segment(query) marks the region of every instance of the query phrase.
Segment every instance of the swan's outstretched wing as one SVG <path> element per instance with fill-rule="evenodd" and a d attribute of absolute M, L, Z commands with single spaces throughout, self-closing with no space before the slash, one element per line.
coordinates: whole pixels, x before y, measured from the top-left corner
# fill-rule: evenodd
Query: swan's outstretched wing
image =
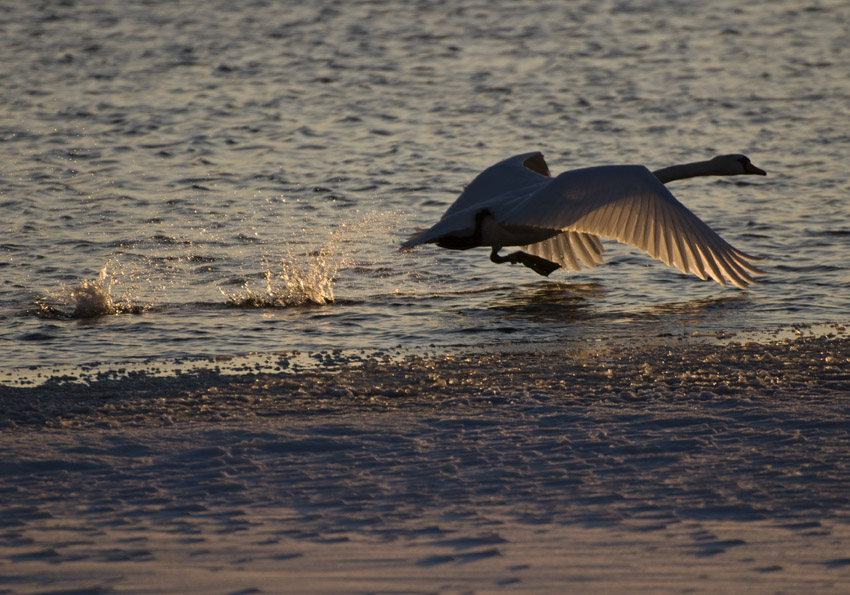
<path fill-rule="evenodd" d="M 443 218 L 501 195 L 514 195 L 521 194 L 538 185 L 542 182 L 546 182 L 550 176 L 549 170 L 541 152 L 534 152 L 513 156 L 489 167 L 475 177 L 451 206 L 446 211 Z"/>
<path fill-rule="evenodd" d="M 504 226 L 530 226 L 596 235 L 617 240 L 635 247 L 655 258 L 686 273 L 692 273 L 705 280 L 710 277 L 724 286 L 729 281 L 742 289 L 754 282 L 751 275 L 764 273 L 748 261 L 761 259 L 743 253 L 730 245 L 683 205 L 644 166 L 604 166 L 565 172 L 509 210 L 500 212 L 495 219 Z"/>
<path fill-rule="evenodd" d="M 589 268 L 594 268 L 603 262 L 602 255 L 604 248 L 599 238 L 591 234 L 572 231 L 566 231 L 544 241 L 521 247 L 521 250 L 579 272 L 582 264 Z"/>
<path fill-rule="evenodd" d="M 475 214 L 479 209 L 485 209 L 505 211 L 511 208 L 512 204 L 523 200 L 551 180 L 548 167 L 540 151 L 513 156 L 488 168 L 475 177 L 443 215 L 438 223 L 428 229 L 419 231 L 411 235 L 401 246 L 401 250 L 407 250 L 417 245 L 430 242 L 447 234 L 470 235 L 474 232 Z"/>

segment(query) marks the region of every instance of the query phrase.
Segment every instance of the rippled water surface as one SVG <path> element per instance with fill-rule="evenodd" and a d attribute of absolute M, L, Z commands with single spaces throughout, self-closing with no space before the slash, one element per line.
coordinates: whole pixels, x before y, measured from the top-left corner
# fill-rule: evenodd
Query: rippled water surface
<path fill-rule="evenodd" d="M 0 347 L 6 378 L 24 368 L 305 350 L 492 346 L 633 336 L 722 335 L 847 324 L 850 307 L 850 211 L 847 156 L 850 151 L 850 9 L 845 2 L 430 2 L 368 2 L 81 2 L 9 3 L 3 8 L 0 107 L 0 281 Z M 674 193 L 736 247 L 767 257 L 765 277 L 748 292 L 685 276 L 629 248 L 609 243 L 605 266 L 575 275 L 558 271 L 546 280 L 525 269 L 490 263 L 484 248 L 460 254 L 427 246 L 403 255 L 396 248 L 404 236 L 435 221 L 477 172 L 509 155 L 541 149 L 554 172 L 596 164 L 639 163 L 655 168 L 731 152 L 746 153 L 770 174 L 766 178 L 699 179 L 671 184 Z"/>

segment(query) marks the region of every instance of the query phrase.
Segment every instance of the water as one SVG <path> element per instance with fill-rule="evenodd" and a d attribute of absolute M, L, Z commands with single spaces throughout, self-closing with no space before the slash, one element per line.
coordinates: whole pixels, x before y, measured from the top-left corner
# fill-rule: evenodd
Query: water
<path fill-rule="evenodd" d="M 574 343 L 632 337 L 751 336 L 811 328 L 826 333 L 847 323 L 850 309 L 850 208 L 845 158 L 850 148 L 850 10 L 844 2 L 570 2 L 409 3 L 386 0 L 373 2 L 255 3 L 87 2 L 7 3 L 0 29 L 6 50 L 0 57 L 0 204 L 3 214 L 0 244 L 0 383 L 89 366 L 109 371 L 132 361 L 142 367 L 206 358 L 272 357 L 275 353 L 402 349 L 411 351 Z M 607 243 L 606 265 L 577 275 L 558 271 L 545 280 L 528 270 L 490 263 L 485 249 L 458 254 L 429 246 L 404 254 L 395 250 L 403 237 L 434 222 L 477 172 L 509 155 L 541 149 L 553 172 L 596 164 L 641 163 L 656 168 L 730 152 L 747 153 L 768 178 L 699 179 L 670 185 L 676 195 L 729 241 L 747 253 L 768 256 L 765 278 L 747 292 L 681 275 L 629 248 Z"/>

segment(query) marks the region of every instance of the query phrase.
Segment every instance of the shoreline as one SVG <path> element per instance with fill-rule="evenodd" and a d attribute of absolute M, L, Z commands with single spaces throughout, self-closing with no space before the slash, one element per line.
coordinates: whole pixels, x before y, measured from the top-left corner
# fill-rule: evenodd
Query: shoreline
<path fill-rule="evenodd" d="M 102 379 L 86 383 L 66 381 L 65 377 L 32 387 L 0 386 L 0 426 L 7 430 L 19 427 L 94 425 L 107 428 L 112 423 L 149 424 L 247 419 L 295 413 L 326 412 L 353 408 L 364 412 L 396 407 L 436 406 L 445 401 L 485 401 L 492 397 L 509 398 L 535 390 L 550 397 L 589 399 L 701 398 L 701 393 L 779 398 L 826 395 L 847 396 L 850 389 L 850 337 L 811 336 L 760 343 L 665 342 L 657 340 L 600 345 L 588 343 L 568 348 L 548 346 L 533 351 L 523 344 L 501 351 L 471 350 L 435 355 L 393 355 L 391 351 L 356 356 L 332 354 L 301 356 L 302 362 L 315 357 L 313 366 L 278 366 L 282 371 L 236 373 L 202 369 L 170 375 L 135 373 L 126 378 Z"/>

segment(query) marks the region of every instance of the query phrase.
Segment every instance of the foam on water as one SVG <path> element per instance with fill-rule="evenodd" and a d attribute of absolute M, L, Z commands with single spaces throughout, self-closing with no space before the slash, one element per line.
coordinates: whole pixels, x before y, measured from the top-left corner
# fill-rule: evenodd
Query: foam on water
<path fill-rule="evenodd" d="M 105 263 L 96 278 L 82 280 L 77 286 L 65 285 L 60 291 L 35 298 L 35 315 L 45 318 L 60 318 L 89 319 L 105 316 L 129 313 L 138 314 L 145 310 L 147 306 L 135 303 L 132 287 L 119 294 L 115 289 L 120 275 L 110 272 L 110 268 L 121 268 L 117 260 L 110 260 Z"/>

